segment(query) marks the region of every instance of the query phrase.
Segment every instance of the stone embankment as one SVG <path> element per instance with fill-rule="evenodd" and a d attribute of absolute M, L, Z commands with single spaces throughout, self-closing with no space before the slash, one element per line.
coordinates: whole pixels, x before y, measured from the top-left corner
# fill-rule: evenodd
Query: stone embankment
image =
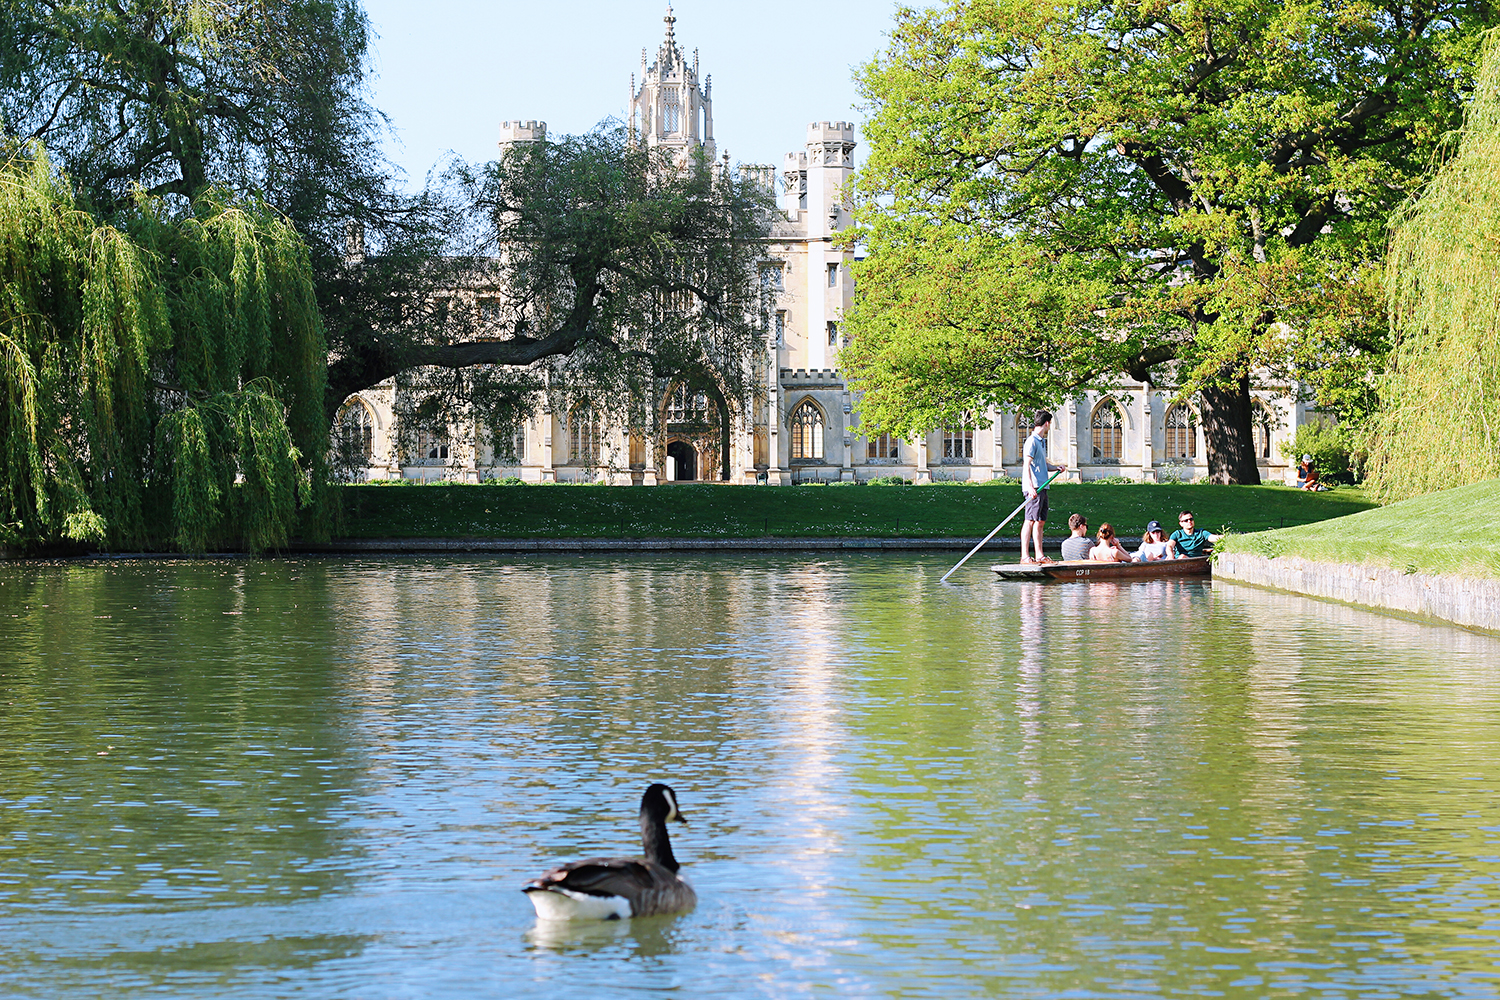
<path fill-rule="evenodd" d="M 1213 569 L 1214 579 L 1278 589 L 1384 611 L 1392 611 L 1488 631 L 1500 632 L 1500 581 L 1410 572 L 1370 565 L 1317 562 L 1291 556 L 1270 557 L 1230 551 L 1217 555 Z"/>
<path fill-rule="evenodd" d="M 521 553 L 588 552 L 593 553 L 691 551 L 696 552 L 729 550 L 745 552 L 869 550 L 938 551 L 953 550 L 966 551 L 978 543 L 980 538 L 895 538 L 762 537 L 715 539 L 685 538 L 611 539 L 607 538 L 527 539 L 466 538 L 462 539 L 345 539 L 324 543 L 295 543 L 289 550 L 298 553 L 353 554 L 447 553 Z M 1019 550 L 1019 538 L 992 539 L 985 550 Z"/>

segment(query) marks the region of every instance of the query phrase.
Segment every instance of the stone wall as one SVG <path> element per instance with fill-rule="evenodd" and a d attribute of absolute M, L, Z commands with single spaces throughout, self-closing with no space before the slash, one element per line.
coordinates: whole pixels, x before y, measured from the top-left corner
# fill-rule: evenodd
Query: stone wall
<path fill-rule="evenodd" d="M 1410 572 L 1369 565 L 1315 562 L 1297 557 L 1283 556 L 1274 559 L 1248 553 L 1228 552 L 1216 555 L 1213 571 L 1215 579 L 1235 581 L 1339 601 L 1373 609 L 1400 612 L 1483 630 L 1500 632 L 1500 581 Z"/>

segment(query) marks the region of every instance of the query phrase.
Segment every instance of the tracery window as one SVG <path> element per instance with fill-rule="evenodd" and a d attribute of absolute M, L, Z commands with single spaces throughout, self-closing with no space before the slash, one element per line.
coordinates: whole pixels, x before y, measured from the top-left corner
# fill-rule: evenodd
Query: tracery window
<path fill-rule="evenodd" d="M 1166 457 L 1170 459 L 1195 459 L 1197 455 L 1197 416 L 1189 406 L 1182 404 L 1177 404 L 1168 409 L 1165 419 Z"/>
<path fill-rule="evenodd" d="M 867 460 L 893 460 L 898 458 L 898 440 L 889 433 L 886 433 L 867 439 Z"/>
<path fill-rule="evenodd" d="M 974 457 L 974 426 L 971 414 L 965 414 L 961 425 L 945 427 L 943 434 L 943 461 L 965 463 Z"/>
<path fill-rule="evenodd" d="M 600 423 L 598 415 L 588 400 L 577 404 L 570 413 L 568 418 L 569 428 L 570 456 L 572 462 L 590 467 L 597 465 L 600 454 Z"/>
<path fill-rule="evenodd" d="M 664 97 L 663 112 L 663 132 L 669 134 L 679 132 L 681 127 L 681 109 L 676 92 L 669 91 Z"/>
<path fill-rule="evenodd" d="M 792 460 L 822 460 L 824 456 L 824 417 L 817 407 L 810 399 L 804 401 L 793 410 L 789 422 L 792 437 L 791 456 Z"/>
<path fill-rule="evenodd" d="M 1261 401 L 1255 400 L 1252 405 L 1251 422 L 1252 439 L 1254 451 L 1258 460 L 1270 460 L 1271 450 L 1275 428 L 1277 423 L 1275 417 Z"/>
<path fill-rule="evenodd" d="M 370 460 L 373 450 L 373 434 L 374 418 L 367 406 L 358 398 L 348 403 L 341 412 L 338 425 L 338 442 L 339 457 L 345 461 Z"/>
<path fill-rule="evenodd" d="M 1092 454 L 1094 463 L 1118 464 L 1123 454 L 1123 416 L 1117 403 L 1112 399 L 1106 398 L 1095 409 L 1091 420 Z"/>

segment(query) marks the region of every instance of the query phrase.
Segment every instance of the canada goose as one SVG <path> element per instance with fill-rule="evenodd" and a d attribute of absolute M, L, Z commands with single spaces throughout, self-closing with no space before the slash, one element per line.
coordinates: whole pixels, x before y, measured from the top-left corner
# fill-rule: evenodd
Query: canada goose
<path fill-rule="evenodd" d="M 593 858 L 566 864 L 546 873 L 523 887 L 540 918 L 552 920 L 577 918 L 605 920 L 680 912 L 696 905 L 696 893 L 677 873 L 680 867 L 672 852 L 666 825 L 668 821 L 687 822 L 679 810 L 674 791 L 663 783 L 649 785 L 641 799 L 640 815 L 644 858 Z"/>

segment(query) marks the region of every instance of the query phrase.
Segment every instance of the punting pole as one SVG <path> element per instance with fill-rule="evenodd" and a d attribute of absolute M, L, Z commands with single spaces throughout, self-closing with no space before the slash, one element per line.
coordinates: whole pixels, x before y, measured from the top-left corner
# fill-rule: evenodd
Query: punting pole
<path fill-rule="evenodd" d="M 1011 520 L 1024 509 L 1025 503 L 1024 497 L 1022 503 L 1018 507 L 982 540 L 962 558 L 959 562 L 940 578 L 940 582 L 944 582 L 997 534 Z M 1058 470 L 1044 483 L 1041 489 L 1045 489 L 1065 470 Z M 1036 555 L 1041 556 L 1040 551 Z"/>

